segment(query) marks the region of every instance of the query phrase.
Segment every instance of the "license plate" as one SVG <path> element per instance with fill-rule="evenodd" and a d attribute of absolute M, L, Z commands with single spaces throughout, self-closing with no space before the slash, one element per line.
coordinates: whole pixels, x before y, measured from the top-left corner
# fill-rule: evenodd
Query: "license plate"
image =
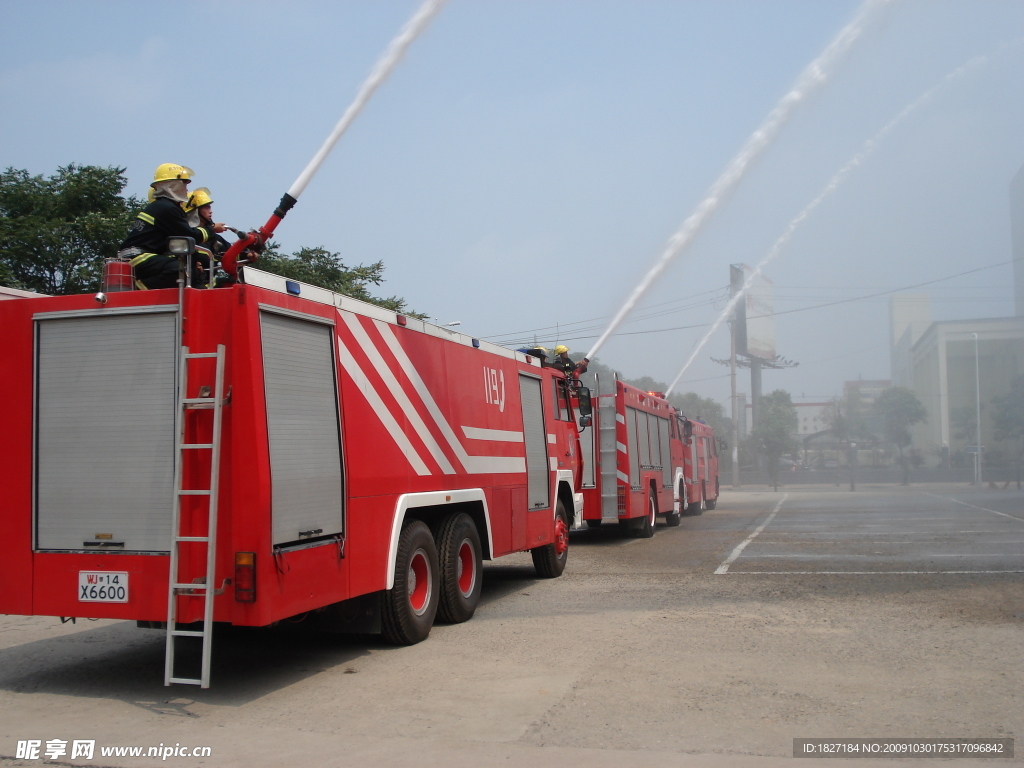
<path fill-rule="evenodd" d="M 84 602 L 95 602 L 128 603 L 128 572 L 107 572 L 79 571 L 78 600 Z"/>

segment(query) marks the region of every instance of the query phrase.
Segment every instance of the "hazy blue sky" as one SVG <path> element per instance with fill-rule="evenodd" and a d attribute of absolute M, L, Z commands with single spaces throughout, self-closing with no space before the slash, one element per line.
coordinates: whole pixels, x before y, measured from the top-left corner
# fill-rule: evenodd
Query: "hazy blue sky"
<path fill-rule="evenodd" d="M 388 281 L 379 292 L 407 297 L 413 307 L 479 336 L 554 341 L 556 323 L 574 352 L 582 354 L 736 151 L 801 72 L 860 6 L 846 1 L 593 2 L 452 0 L 371 102 L 277 232 L 286 249 L 320 245 L 341 252 L 350 264 L 384 259 Z M 875 22 L 827 86 L 801 108 L 778 140 L 601 357 L 628 374 L 673 379 L 704 329 L 718 315 L 731 262 L 755 263 L 833 174 L 903 107 L 964 62 L 1012 43 L 986 67 L 952 85 L 903 123 L 801 230 L 770 270 L 780 312 L 921 282 L 1011 259 L 1007 186 L 1024 161 L 1024 14 L 1021 0 L 898 0 Z M 160 162 L 187 163 L 214 193 L 216 217 L 239 228 L 261 224 L 325 137 L 390 39 L 417 7 L 417 2 L 3 2 L 0 29 L 0 164 L 47 174 L 70 162 L 128 167 L 129 191 L 141 195 Z M 802 364 L 793 371 L 765 373 L 765 386 L 817 397 L 838 393 L 845 379 L 889 377 L 887 303 L 881 298 L 778 316 L 778 351 Z M 1006 265 L 929 287 L 937 319 L 1013 315 L 1011 268 Z M 680 386 L 727 402 L 728 380 L 708 356 L 727 357 L 729 340 L 723 329 Z"/>

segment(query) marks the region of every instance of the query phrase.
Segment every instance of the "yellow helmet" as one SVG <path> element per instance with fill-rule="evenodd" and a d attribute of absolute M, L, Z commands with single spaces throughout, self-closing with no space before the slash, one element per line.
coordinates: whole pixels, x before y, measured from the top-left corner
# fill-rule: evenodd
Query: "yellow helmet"
<path fill-rule="evenodd" d="M 203 206 L 212 204 L 213 202 L 209 189 L 204 186 L 195 190 L 190 194 L 187 202 L 184 207 L 187 212 L 191 211 Z"/>
<path fill-rule="evenodd" d="M 560 355 L 564 353 L 568 353 L 570 351 L 569 348 L 563 345 L 559 345 L 554 348 L 554 352 L 556 355 Z"/>
<path fill-rule="evenodd" d="M 170 180 L 179 179 L 189 181 L 195 173 L 189 167 L 171 163 L 163 163 L 155 169 L 153 183 Z"/>

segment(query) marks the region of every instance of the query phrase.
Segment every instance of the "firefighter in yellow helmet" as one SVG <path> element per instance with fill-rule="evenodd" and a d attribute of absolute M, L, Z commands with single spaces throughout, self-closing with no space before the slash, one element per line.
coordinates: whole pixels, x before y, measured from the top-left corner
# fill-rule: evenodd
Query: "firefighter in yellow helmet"
<path fill-rule="evenodd" d="M 214 228 L 218 225 L 214 224 L 212 208 L 213 201 L 209 188 L 201 187 L 191 192 L 184 206 L 188 219 L 189 225 L 193 227 Z M 215 231 L 209 242 L 202 246 L 197 246 L 197 254 L 202 255 L 201 262 L 205 268 L 215 268 L 222 255 L 230 247 L 230 243 Z"/>
<path fill-rule="evenodd" d="M 577 365 L 569 356 L 569 348 L 564 345 L 559 345 L 554 348 L 555 357 L 552 366 L 564 372 L 567 378 L 574 379 L 587 371 L 589 360 L 584 357 Z"/>
<path fill-rule="evenodd" d="M 143 289 L 176 287 L 179 273 L 179 262 L 167 253 L 167 240 L 172 237 L 192 237 L 199 246 L 210 242 L 215 234 L 225 230 L 223 223 L 196 227 L 190 226 L 183 204 L 188 202 L 188 188 L 193 172 L 189 167 L 166 162 L 156 168 L 151 186 L 153 199 L 136 217 L 118 251 L 119 258 L 129 260 L 134 267 L 137 287 Z"/>

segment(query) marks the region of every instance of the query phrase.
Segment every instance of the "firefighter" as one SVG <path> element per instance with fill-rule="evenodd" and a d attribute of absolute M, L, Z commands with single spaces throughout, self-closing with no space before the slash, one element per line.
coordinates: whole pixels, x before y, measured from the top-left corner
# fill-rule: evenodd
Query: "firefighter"
<path fill-rule="evenodd" d="M 187 167 L 171 163 L 164 163 L 157 167 L 152 184 L 152 200 L 136 217 L 118 251 L 118 257 L 130 261 L 134 269 L 137 289 L 150 289 L 176 287 L 179 273 L 179 261 L 167 253 L 167 239 L 173 237 L 192 237 L 198 245 L 208 245 L 216 234 L 225 230 L 225 225 L 219 223 L 196 227 L 190 226 L 183 206 L 188 200 L 188 188 L 193 172 Z"/>
<path fill-rule="evenodd" d="M 548 349 L 537 345 L 536 347 L 525 350 L 525 353 L 539 359 L 542 367 L 546 367 L 550 365 L 547 361 L 548 355 Z"/>
<path fill-rule="evenodd" d="M 214 228 L 214 233 L 208 243 L 204 246 L 197 246 L 197 261 L 203 268 L 215 270 L 223 253 L 227 251 L 231 244 L 216 231 L 216 225 L 213 220 L 212 207 L 213 202 L 209 189 L 204 186 L 190 193 L 184 208 L 187 214 L 189 225 L 194 228 L 199 227 L 206 229 Z"/>
<path fill-rule="evenodd" d="M 564 372 L 567 378 L 576 379 L 581 375 L 587 371 L 589 360 L 585 357 L 577 364 L 568 356 L 569 348 L 563 345 L 557 345 L 554 350 L 556 356 L 552 366 Z"/>

